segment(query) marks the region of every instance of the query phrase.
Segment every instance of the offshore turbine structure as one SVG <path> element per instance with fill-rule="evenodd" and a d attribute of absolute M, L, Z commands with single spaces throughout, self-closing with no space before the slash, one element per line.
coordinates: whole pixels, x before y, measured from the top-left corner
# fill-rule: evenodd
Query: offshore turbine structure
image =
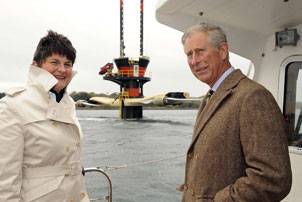
<path fill-rule="evenodd" d="M 143 98 L 143 86 L 146 82 L 150 81 L 150 77 L 145 77 L 145 73 L 149 62 L 149 58 L 143 54 L 143 25 L 144 5 L 144 1 L 140 0 L 140 54 L 138 59 L 127 57 L 125 55 L 124 32 L 124 25 L 123 21 L 124 17 L 124 1 L 120 0 L 120 57 L 114 59 L 115 64 L 118 70 L 117 73 L 112 73 L 113 65 L 112 63 L 108 63 L 101 69 L 99 74 L 104 74 L 103 79 L 111 81 L 116 83 L 120 85 L 119 104 L 120 118 L 125 119 L 141 119 L 143 116 L 143 106 L 138 103 L 129 105 L 125 104 L 124 100 L 127 99 Z"/>

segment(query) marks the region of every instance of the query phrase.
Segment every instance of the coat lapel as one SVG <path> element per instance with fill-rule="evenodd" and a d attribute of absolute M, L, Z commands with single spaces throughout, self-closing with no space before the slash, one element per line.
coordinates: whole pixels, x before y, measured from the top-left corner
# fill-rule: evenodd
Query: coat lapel
<path fill-rule="evenodd" d="M 223 102 L 231 96 L 235 88 L 241 79 L 245 78 L 245 77 L 240 70 L 236 70 L 228 76 L 223 82 L 216 92 L 212 96 L 206 106 L 203 100 L 199 110 L 196 121 L 193 134 L 192 141 L 189 147 L 188 151 L 191 151 L 190 150 L 196 141 L 199 137 L 206 124 L 215 113 L 216 111 Z"/>
<path fill-rule="evenodd" d="M 67 97 L 66 93 L 60 102 L 61 103 L 57 103 L 55 100 L 51 99 L 50 98 L 49 103 L 47 109 L 47 113 L 46 118 L 57 121 L 76 125 L 74 117 L 76 117 L 75 116 L 73 108 L 74 105 L 69 103 L 68 96 Z"/>

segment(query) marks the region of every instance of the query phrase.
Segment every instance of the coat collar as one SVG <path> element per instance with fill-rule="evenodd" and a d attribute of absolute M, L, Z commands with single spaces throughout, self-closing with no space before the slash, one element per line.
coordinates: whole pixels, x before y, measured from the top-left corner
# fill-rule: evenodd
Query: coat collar
<path fill-rule="evenodd" d="M 31 66 L 30 68 L 28 80 L 27 84 L 31 90 L 32 86 L 35 90 L 31 91 L 31 95 L 33 99 L 27 101 L 30 106 L 33 109 L 31 113 L 35 115 L 30 119 L 28 119 L 29 122 L 36 121 L 40 119 L 44 119 L 45 117 L 52 120 L 66 123 L 75 124 L 75 114 L 74 103 L 68 95 L 66 91 L 59 104 L 54 100 L 50 98 L 49 90 L 57 83 L 57 79 L 51 74 L 47 71 L 41 68 L 35 66 Z M 45 111 L 40 111 L 41 108 L 45 109 Z M 39 106 L 39 108 L 36 107 Z"/>
<path fill-rule="evenodd" d="M 40 87 L 42 87 L 43 90 L 47 92 L 52 88 L 53 88 L 58 81 L 53 75 L 44 69 L 43 68 L 32 65 L 30 67 L 28 81 L 27 80 L 27 85 L 36 85 Z M 76 71 L 72 71 L 72 79 L 77 73 Z"/>
<path fill-rule="evenodd" d="M 58 82 L 57 80 L 52 74 L 45 70 L 39 67 L 31 65 L 29 72 L 28 82 L 27 80 L 27 85 L 36 85 L 40 87 L 46 92 L 47 92 Z"/>
<path fill-rule="evenodd" d="M 231 96 L 234 90 L 234 89 L 242 79 L 246 77 L 247 76 L 243 75 L 241 71 L 237 69 L 237 70 L 233 71 L 222 83 L 217 90 L 212 96 L 206 106 L 204 106 L 200 107 L 196 120 L 191 144 L 188 150 L 189 151 L 194 144 L 195 143 L 206 124 L 224 100 Z"/>

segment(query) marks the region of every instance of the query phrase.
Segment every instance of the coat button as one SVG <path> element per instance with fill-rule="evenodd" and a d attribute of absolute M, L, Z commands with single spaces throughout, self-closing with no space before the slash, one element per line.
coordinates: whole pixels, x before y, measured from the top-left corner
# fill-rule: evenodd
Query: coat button
<path fill-rule="evenodd" d="M 80 195 L 81 200 L 82 199 L 86 196 L 85 192 L 82 192 Z"/>
<path fill-rule="evenodd" d="M 190 160 L 192 157 L 192 153 L 190 153 L 187 155 Z"/>
<path fill-rule="evenodd" d="M 188 189 L 187 185 L 183 185 L 183 190 L 185 191 L 189 190 Z"/>
<path fill-rule="evenodd" d="M 55 109 L 52 109 L 51 113 L 54 117 L 55 116 L 57 112 L 56 111 Z"/>
<path fill-rule="evenodd" d="M 70 167 L 66 169 L 65 177 L 66 176 L 67 177 L 71 175 L 72 173 L 72 168 Z"/>
<path fill-rule="evenodd" d="M 193 197 L 195 194 L 194 190 L 192 189 L 190 189 L 190 192 Z"/>

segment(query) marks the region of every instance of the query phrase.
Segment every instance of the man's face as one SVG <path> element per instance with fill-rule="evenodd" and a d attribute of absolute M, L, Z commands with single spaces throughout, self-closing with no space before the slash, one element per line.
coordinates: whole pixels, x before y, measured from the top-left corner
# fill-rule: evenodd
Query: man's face
<path fill-rule="evenodd" d="M 68 85 L 72 78 L 72 62 L 69 60 L 64 56 L 57 54 L 52 54 L 51 56 L 47 57 L 43 63 L 42 62 L 41 68 L 45 69 L 46 70 L 54 76 L 58 81 L 56 85 L 55 84 L 54 89 L 56 92 L 60 92 L 63 89 Z"/>
<path fill-rule="evenodd" d="M 189 65 L 192 72 L 196 78 L 212 87 L 214 84 L 228 67 L 225 67 L 225 60 L 227 60 L 228 48 L 226 43 L 222 43 L 219 48 L 215 48 L 210 42 L 207 34 L 203 32 L 194 32 L 185 40 L 184 47 L 184 51 L 187 56 L 187 60 Z"/>

